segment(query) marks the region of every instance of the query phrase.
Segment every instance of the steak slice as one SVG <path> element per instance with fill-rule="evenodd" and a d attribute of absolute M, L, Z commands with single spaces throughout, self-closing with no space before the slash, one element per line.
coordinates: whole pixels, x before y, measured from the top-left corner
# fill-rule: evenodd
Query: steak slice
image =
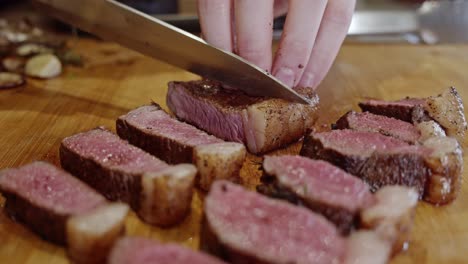
<path fill-rule="evenodd" d="M 446 204 L 456 199 L 461 188 L 463 167 L 463 153 L 462 148 L 455 138 L 445 137 L 431 137 L 423 142 L 423 146 L 424 146 L 433 150 L 432 154 L 426 158 L 426 164 L 431 172 L 430 176 L 427 181 L 424 196 L 424 200 L 434 204 L 441 205 Z"/>
<path fill-rule="evenodd" d="M 345 262 L 344 260 L 343 264 L 387 264 L 391 256 L 392 242 L 387 237 L 382 235 L 378 232 L 365 230 L 366 231 L 361 231 L 353 232 L 347 242 L 348 246 L 346 253 Z"/>
<path fill-rule="evenodd" d="M 209 193 L 205 199 L 204 212 L 204 221 L 202 225 L 201 242 L 201 249 L 222 257 L 231 263 L 294 263 L 298 264 L 305 263 L 342 263 L 345 251 L 345 241 L 339 234 L 334 225 L 321 216 L 313 213 L 303 208 L 294 206 L 282 201 L 270 199 L 254 192 L 248 191 L 239 186 L 226 181 L 218 181 L 213 184 Z"/>
<path fill-rule="evenodd" d="M 137 237 L 126 237 L 118 240 L 115 244 L 109 256 L 108 264 L 132 264 L 136 263 L 141 264 L 166 264 L 170 263 L 175 264 L 184 264 L 188 263 L 195 264 L 223 264 L 224 262 L 208 255 L 198 252 L 196 252 L 182 246 L 174 244 L 161 244 L 155 241 L 149 239 Z"/>
<path fill-rule="evenodd" d="M 417 142 L 421 136 L 421 132 L 413 124 L 390 117 L 385 117 L 387 116 L 373 114 L 369 112 L 362 112 L 362 113 L 350 111 L 338 120 L 333 128 L 340 129 L 351 129 L 359 131 L 376 132 L 384 135 L 389 136 L 411 143 Z"/>
<path fill-rule="evenodd" d="M 462 146 L 466 143 L 465 136 L 468 126 L 465 116 L 464 111 L 464 106 L 460 96 L 456 89 L 453 87 L 451 87 L 440 94 L 436 96 L 432 96 L 426 99 L 424 107 L 431 117 L 441 125 L 446 131 L 448 136 L 452 136 L 456 138 Z"/>
<path fill-rule="evenodd" d="M 167 105 L 178 118 L 194 125 L 224 140 L 244 143 L 250 152 L 255 154 L 262 153 L 275 149 L 296 141 L 304 135 L 307 129 L 311 128 L 316 119 L 315 114 L 318 108 L 319 97 L 312 91 L 305 89 L 299 92 L 310 98 L 311 104 L 307 105 L 289 102 L 279 99 L 269 99 L 257 97 L 250 97 L 237 90 L 225 90 L 220 84 L 210 81 L 205 80 L 201 81 L 181 82 L 170 82 L 167 98 Z"/>
<path fill-rule="evenodd" d="M 394 101 L 388 101 L 372 99 L 359 103 L 359 107 L 364 111 L 376 114 L 394 118 L 402 120 L 408 122 L 412 122 L 416 120 L 426 119 L 423 107 L 424 103 L 424 99 L 412 98 L 405 98 L 405 99 Z"/>
<path fill-rule="evenodd" d="M 245 147 L 241 143 L 225 142 L 220 139 L 210 135 L 186 123 L 181 122 L 171 117 L 156 104 L 144 106 L 131 111 L 127 114 L 119 117 L 116 124 L 117 133 L 122 138 L 127 140 L 132 144 L 170 163 L 192 162 L 197 166 L 199 179 L 198 184 L 203 190 L 208 190 L 212 182 L 216 179 L 225 179 L 235 182 L 240 180 L 239 172 L 245 159 L 246 153 Z"/>
<path fill-rule="evenodd" d="M 431 154 L 432 150 L 422 146 L 410 145 L 406 142 L 376 133 L 350 130 L 333 130 L 333 131 L 318 133 L 313 132 L 306 137 L 301 151 L 301 155 L 312 158 L 325 160 L 364 180 L 371 187 L 372 192 L 386 185 L 403 185 L 415 188 L 421 197 L 424 192 L 424 188 L 429 172 L 428 168 L 425 163 L 425 158 Z"/>
<path fill-rule="evenodd" d="M 124 231 L 124 221 L 129 208 L 124 204 L 107 202 L 104 197 L 71 175 L 46 162 L 35 162 L 15 169 L 7 169 L 0 171 L 0 190 L 6 199 L 5 210 L 10 217 L 21 222 L 43 238 L 49 241 L 67 246 L 69 256 L 77 263 L 102 263 L 105 259 L 110 248 L 114 242 Z"/>
<path fill-rule="evenodd" d="M 363 209 L 360 214 L 361 226 L 365 228 L 369 228 L 373 229 L 381 235 L 387 238 L 387 241 L 392 241 L 392 253 L 395 254 L 407 248 L 407 243 L 409 243 L 410 236 L 412 229 L 415 210 L 418 200 L 418 194 L 415 189 L 402 186 L 385 186 L 375 193 L 375 203 L 368 207 Z"/>
<path fill-rule="evenodd" d="M 417 192 L 413 189 L 402 186 L 386 186 L 380 189 L 373 195 L 369 192 L 369 187 L 361 180 L 324 161 L 310 159 L 298 156 L 266 156 L 263 165 L 266 174 L 273 179 L 268 182 L 261 188 L 266 194 L 275 197 L 286 192 L 297 203 L 302 204 L 314 211 L 323 215 L 336 225 L 345 236 L 356 223 L 358 227 L 369 228 L 379 231 L 384 224 L 388 230 L 393 232 L 386 235 L 396 251 L 400 251 L 404 243 L 408 241 L 413 221 L 413 216 L 418 197 Z"/>
<path fill-rule="evenodd" d="M 439 95 L 421 99 L 405 99 L 397 101 L 369 100 L 358 104 L 363 111 L 367 111 L 376 114 L 397 118 L 408 122 L 417 123 L 433 119 L 439 123 L 446 130 L 447 135 L 455 137 L 462 145 L 465 144 L 465 136 L 468 126 L 464 112 L 464 105 L 458 92 L 454 87 L 450 87 Z"/>
<path fill-rule="evenodd" d="M 99 128 L 65 138 L 62 142 L 60 149 L 60 158 L 62 167 L 97 190 L 110 200 L 118 200 L 128 203 L 144 222 L 162 226 L 174 225 L 182 220 L 190 210 L 196 169 L 192 164 L 183 164 L 175 166 L 171 166 L 123 140 L 113 133 L 103 128 Z"/>
<path fill-rule="evenodd" d="M 403 185 L 416 188 L 421 197 L 424 193 L 424 200 L 434 204 L 447 204 L 456 198 L 460 190 L 463 166 L 463 155 L 461 146 L 455 138 L 437 136 L 428 138 L 419 145 L 409 145 L 402 141 L 376 133 L 347 130 L 335 130 L 329 132 L 317 133 L 313 132 L 305 138 L 303 147 L 301 151 L 301 155 L 313 158 L 326 160 L 350 173 L 359 177 L 369 184 L 373 192 L 384 185 Z"/>
<path fill-rule="evenodd" d="M 423 142 L 430 138 L 435 137 L 446 137 L 446 135 L 445 131 L 440 125 L 440 124 L 432 120 L 428 121 L 426 121 L 420 122 L 415 124 L 415 126 L 419 131 L 421 135 L 419 139 L 419 142 Z"/>
<path fill-rule="evenodd" d="M 297 201 L 314 211 L 323 215 L 330 221 L 334 223 L 342 234 L 346 235 L 350 232 L 362 209 L 367 207 L 374 203 L 374 198 L 370 191 L 368 186 L 360 179 L 349 174 L 325 161 L 315 160 L 299 156 L 266 156 L 263 163 L 264 172 L 272 179 L 264 185 L 259 186 L 259 190 L 265 194 L 275 197 L 282 193 L 286 192 Z"/>

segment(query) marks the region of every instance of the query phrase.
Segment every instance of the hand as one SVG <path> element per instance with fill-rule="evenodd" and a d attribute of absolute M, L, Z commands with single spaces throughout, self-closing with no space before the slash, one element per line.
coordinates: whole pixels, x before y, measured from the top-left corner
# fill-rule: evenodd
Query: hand
<path fill-rule="evenodd" d="M 271 73 L 287 85 L 291 87 L 299 86 L 316 88 L 328 72 L 348 31 L 355 5 L 355 0 L 289 0 L 289 9 L 287 0 L 198 0 L 198 9 L 203 36 L 207 42 L 219 48 L 236 53 L 265 70 Z M 272 52 L 272 30 L 273 16 L 283 13 L 288 11 L 283 33 L 278 50 L 273 59 Z"/>

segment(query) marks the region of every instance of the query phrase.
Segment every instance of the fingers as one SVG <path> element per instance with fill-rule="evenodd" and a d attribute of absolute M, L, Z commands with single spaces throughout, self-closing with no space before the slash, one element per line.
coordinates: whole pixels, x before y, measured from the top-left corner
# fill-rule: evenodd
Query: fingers
<path fill-rule="evenodd" d="M 205 40 L 212 45 L 221 49 L 231 52 L 233 49 L 233 41 L 231 31 L 231 22 L 232 18 L 231 13 L 231 0 L 198 0 L 198 10 L 202 32 L 202 34 Z"/>
<path fill-rule="evenodd" d="M 346 36 L 351 22 L 356 0 L 330 0 L 327 6 L 323 17 L 321 26 L 315 43 L 308 63 L 304 73 L 298 85 L 305 87 L 311 87 L 316 88 L 325 77 L 337 55 L 343 41 Z"/>
<path fill-rule="evenodd" d="M 271 71 L 272 57 L 271 49 L 272 49 L 273 15 L 273 0 L 236 0 L 234 4 L 235 8 L 236 38 L 237 51 L 240 56 L 250 61 L 266 71 Z"/>
<path fill-rule="evenodd" d="M 278 17 L 286 14 L 288 10 L 288 0 L 274 0 L 274 17 Z"/>
<path fill-rule="evenodd" d="M 322 18 L 328 0 L 291 0 L 289 4 L 289 8 L 282 36 L 273 66 L 272 74 L 290 87 L 296 86 L 299 82 L 309 59 L 316 36 L 319 29 Z"/>

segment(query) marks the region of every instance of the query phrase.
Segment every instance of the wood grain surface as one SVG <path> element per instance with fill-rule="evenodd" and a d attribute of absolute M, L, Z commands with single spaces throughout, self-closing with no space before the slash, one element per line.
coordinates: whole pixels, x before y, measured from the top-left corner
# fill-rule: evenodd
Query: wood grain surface
<path fill-rule="evenodd" d="M 197 77 L 109 43 L 89 40 L 71 40 L 70 44 L 87 59 L 85 68 L 67 68 L 60 78 L 47 81 L 31 80 L 22 89 L 0 90 L 0 168 L 19 166 L 35 160 L 45 160 L 58 164 L 58 147 L 64 137 L 102 125 L 114 129 L 115 118 L 131 109 L 153 100 L 165 106 L 166 83 L 173 80 L 190 80 Z M 406 96 L 427 96 L 435 94 L 452 85 L 457 87 L 464 101 L 468 103 L 468 46 L 453 46 L 345 45 L 330 73 L 319 89 L 321 107 L 318 125 L 327 125 L 350 109 L 357 109 L 357 101 L 366 97 L 396 99 Z M 423 202 L 418 205 L 412 240 L 408 252 L 397 256 L 391 263 L 468 263 L 468 187 L 465 182 L 458 199 L 449 206 L 435 207 Z M 0 215 L 0 263 L 68 263 L 65 252 L 62 248 L 44 241 L 22 226 L 9 219 L 2 211 Z M 133 214 L 128 217 L 126 225 L 128 235 L 139 235 L 182 244 L 195 249 L 199 246 L 199 229 L 203 194 L 197 193 L 194 198 L 190 216 L 178 226 L 170 229 L 161 229 L 144 224 Z M 242 176 L 245 185 L 251 188 L 259 181 L 261 157 L 250 155 L 242 170 Z M 275 153 L 297 153 L 301 143 L 297 143 Z M 5 201 L 0 195 L 0 206 Z"/>

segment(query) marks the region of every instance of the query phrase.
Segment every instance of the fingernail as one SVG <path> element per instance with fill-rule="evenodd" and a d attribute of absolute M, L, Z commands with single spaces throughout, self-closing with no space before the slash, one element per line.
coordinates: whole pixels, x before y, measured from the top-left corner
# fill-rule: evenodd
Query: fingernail
<path fill-rule="evenodd" d="M 300 83 L 299 81 L 299 86 L 306 87 L 315 88 L 312 86 L 315 86 L 315 75 L 311 73 L 304 73 L 302 77 Z"/>
<path fill-rule="evenodd" d="M 274 74 L 276 78 L 277 78 L 281 81 L 286 85 L 290 87 L 292 87 L 294 83 L 294 72 L 292 69 L 284 67 L 282 67 Z"/>

